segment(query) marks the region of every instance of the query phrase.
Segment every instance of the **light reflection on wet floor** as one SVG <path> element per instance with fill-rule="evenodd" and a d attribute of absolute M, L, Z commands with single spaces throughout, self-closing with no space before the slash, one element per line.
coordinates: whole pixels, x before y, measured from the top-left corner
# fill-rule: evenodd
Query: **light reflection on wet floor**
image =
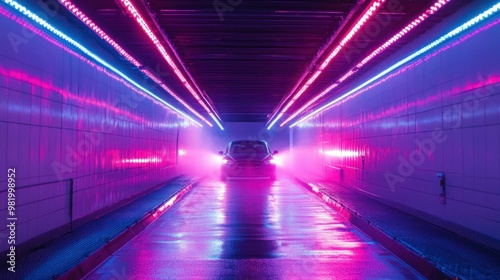
<path fill-rule="evenodd" d="M 223 182 L 213 179 L 207 179 L 195 188 L 182 200 L 94 271 L 87 279 L 280 279 L 419 279 L 421 277 L 399 260 L 348 223 L 339 215 L 316 198 L 304 188 L 287 179 L 271 182 L 264 180 L 230 180 Z"/>

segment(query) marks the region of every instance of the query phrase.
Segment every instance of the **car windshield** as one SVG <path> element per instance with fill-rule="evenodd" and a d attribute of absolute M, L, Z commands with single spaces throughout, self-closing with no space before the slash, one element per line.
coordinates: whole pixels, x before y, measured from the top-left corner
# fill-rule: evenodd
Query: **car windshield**
<path fill-rule="evenodd" d="M 263 154 L 268 153 L 267 147 L 265 143 L 260 141 L 234 141 L 230 146 L 229 154 L 235 155 L 238 154 Z"/>

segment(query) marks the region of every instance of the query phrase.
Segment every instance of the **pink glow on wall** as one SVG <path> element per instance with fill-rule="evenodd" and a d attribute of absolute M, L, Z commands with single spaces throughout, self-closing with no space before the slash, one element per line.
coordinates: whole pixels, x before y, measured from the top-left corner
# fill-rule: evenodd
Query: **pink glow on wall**
<path fill-rule="evenodd" d="M 128 163 L 134 164 L 151 163 L 160 163 L 164 161 L 160 158 L 156 157 L 151 157 L 149 158 L 137 158 L 121 159 L 121 163 L 129 164 Z"/>
<path fill-rule="evenodd" d="M 347 150 L 335 149 L 331 150 L 327 150 L 323 151 L 324 150 L 320 149 L 320 154 L 323 154 L 327 157 L 334 157 L 342 159 L 343 158 L 356 157 L 360 156 L 360 152 L 359 151 Z"/>
<path fill-rule="evenodd" d="M 54 98 L 53 94 L 55 93 L 60 95 L 67 102 L 74 102 L 80 104 L 86 104 L 86 106 L 92 106 L 104 109 L 115 114 L 126 116 L 130 120 L 141 122 L 145 120 L 141 117 L 131 113 L 129 111 L 118 108 L 112 104 L 97 99 L 79 96 L 79 95 L 57 87 L 53 84 L 49 82 L 43 81 L 37 76 L 32 76 L 28 73 L 24 73 L 11 69 L 5 69 L 0 67 L 0 73 L 7 82 L 11 79 L 28 83 L 42 91 L 45 98 Z"/>

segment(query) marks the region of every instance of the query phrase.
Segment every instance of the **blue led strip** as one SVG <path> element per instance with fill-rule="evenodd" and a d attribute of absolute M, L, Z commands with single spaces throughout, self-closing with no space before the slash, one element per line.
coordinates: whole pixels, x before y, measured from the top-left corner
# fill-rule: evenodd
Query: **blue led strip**
<path fill-rule="evenodd" d="M 3 2 L 7 4 L 44 28 L 67 42 L 78 49 L 85 54 L 101 64 L 119 76 L 124 79 L 137 88 L 146 93 L 167 106 L 179 114 L 188 119 L 193 123 L 203 128 L 203 125 L 196 121 L 191 117 L 173 106 L 140 85 L 123 73 L 90 51 L 79 43 L 55 28 L 44 20 L 39 17 L 25 7 L 15 1 L 9 0 L 3 0 Z"/>
<path fill-rule="evenodd" d="M 218 125 L 221 130 L 225 130 L 224 129 L 222 125 L 218 120 L 214 113 L 212 113 L 210 112 L 209 114 L 217 125 Z"/>
<path fill-rule="evenodd" d="M 362 89 L 368 85 L 378 80 L 387 74 L 419 56 L 425 53 L 446 41 L 460 34 L 482 21 L 497 13 L 500 9 L 500 1 L 498 3 L 456 28 L 424 47 L 400 61 L 353 89 L 344 94 L 332 101 L 324 105 L 305 116 L 289 126 L 291 128 L 307 120 L 328 108 L 339 101 Z"/>
<path fill-rule="evenodd" d="M 271 122 L 267 128 L 267 130 L 270 130 L 274 125 L 281 117 L 283 114 L 284 113 L 281 113 L 277 116 L 279 117 L 277 117 Z"/>

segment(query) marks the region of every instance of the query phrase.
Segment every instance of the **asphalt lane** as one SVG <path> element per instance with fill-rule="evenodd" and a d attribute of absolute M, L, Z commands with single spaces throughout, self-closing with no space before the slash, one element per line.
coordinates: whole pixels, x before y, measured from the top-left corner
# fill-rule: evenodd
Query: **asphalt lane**
<path fill-rule="evenodd" d="M 347 222 L 339 215 L 302 187 L 287 179 L 271 182 L 264 180 L 230 180 L 223 182 L 213 179 L 207 179 L 197 186 L 181 201 L 172 207 L 157 220 L 90 274 L 86 279 L 423 279 L 419 275 L 382 247 Z"/>

